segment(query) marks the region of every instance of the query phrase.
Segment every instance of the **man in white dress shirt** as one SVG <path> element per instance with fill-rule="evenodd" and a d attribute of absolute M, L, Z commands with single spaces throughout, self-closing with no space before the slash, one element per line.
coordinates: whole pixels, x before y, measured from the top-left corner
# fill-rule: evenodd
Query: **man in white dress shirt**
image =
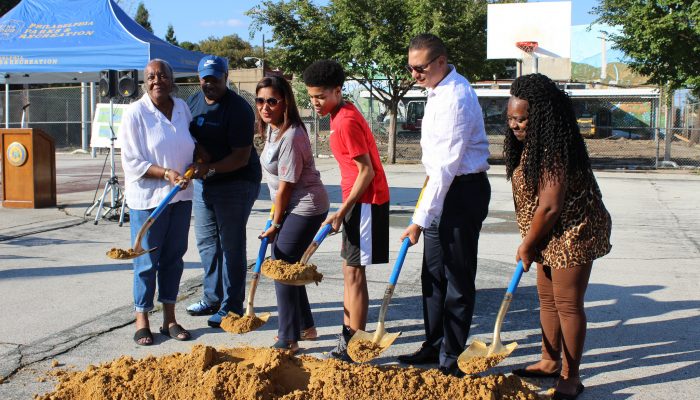
<path fill-rule="evenodd" d="M 413 222 L 403 234 L 401 239 L 408 237 L 414 245 L 424 233 L 424 253 L 421 277 L 426 340 L 416 353 L 398 357 L 401 362 L 412 364 L 438 363 L 442 373 L 458 376 L 463 375 L 457 366 L 457 358 L 464 349 L 468 336 L 474 308 L 478 242 L 482 223 L 487 216 L 491 190 L 487 176 L 489 151 L 481 109 L 474 91 L 466 78 L 457 73 L 453 65 L 448 64 L 446 47 L 439 38 L 430 34 L 421 34 L 412 39 L 409 47 L 407 68 L 418 85 L 427 89 L 427 102 L 422 123 L 422 162 L 429 178 L 421 202 L 414 215 Z"/>

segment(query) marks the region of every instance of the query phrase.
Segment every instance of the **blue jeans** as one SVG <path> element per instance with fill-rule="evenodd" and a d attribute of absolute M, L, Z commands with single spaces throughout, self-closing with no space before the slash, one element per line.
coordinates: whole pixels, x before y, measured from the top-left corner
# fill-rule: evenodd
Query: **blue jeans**
<path fill-rule="evenodd" d="M 275 288 L 277 300 L 279 321 L 278 336 L 279 340 L 300 341 L 300 331 L 315 326 L 305 286 L 296 286 L 283 284 L 275 281 Z M 316 216 L 302 216 L 294 214 L 287 214 L 273 243 L 272 250 L 272 260 L 280 259 L 290 263 L 298 262 L 312 241 L 320 226 L 326 217 L 327 212 Z"/>
<path fill-rule="evenodd" d="M 180 281 L 184 267 L 183 257 L 187 250 L 192 206 L 192 201 L 179 201 L 166 207 L 144 236 L 142 243 L 143 249 L 158 248 L 154 251 L 133 259 L 134 274 L 133 289 L 135 312 L 150 312 L 154 307 L 154 298 L 157 282 L 158 290 L 158 301 L 165 304 L 175 304 L 177 299 Z M 130 209 L 130 228 L 132 244 L 134 242 L 138 232 L 154 209 L 144 210 L 138 210 Z"/>
<path fill-rule="evenodd" d="M 228 312 L 230 311 L 242 315 L 245 292 L 245 281 L 247 269 L 246 244 L 246 225 L 253 206 L 260 190 L 260 184 L 247 181 L 234 181 L 205 185 L 199 180 L 194 180 L 194 191 L 195 236 L 204 272 L 204 302 L 214 305 L 220 304 L 220 310 Z"/>

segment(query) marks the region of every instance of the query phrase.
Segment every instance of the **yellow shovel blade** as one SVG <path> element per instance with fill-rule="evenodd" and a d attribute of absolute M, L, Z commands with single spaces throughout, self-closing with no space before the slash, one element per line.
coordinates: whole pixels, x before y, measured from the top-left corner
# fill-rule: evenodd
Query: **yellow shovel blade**
<path fill-rule="evenodd" d="M 511 354 L 518 345 L 515 341 L 505 346 L 501 346 L 497 348 L 493 346 L 488 346 L 483 342 L 476 340 L 458 357 L 458 367 L 465 373 L 470 374 L 482 372 L 498 364 L 509 355 Z"/>
<path fill-rule="evenodd" d="M 348 344 L 348 353 L 354 361 L 362 363 L 370 361 L 377 357 L 391 345 L 401 333 L 388 333 L 384 332 L 378 338 L 376 334 L 374 334 L 360 330 L 358 330 L 351 339 Z"/>

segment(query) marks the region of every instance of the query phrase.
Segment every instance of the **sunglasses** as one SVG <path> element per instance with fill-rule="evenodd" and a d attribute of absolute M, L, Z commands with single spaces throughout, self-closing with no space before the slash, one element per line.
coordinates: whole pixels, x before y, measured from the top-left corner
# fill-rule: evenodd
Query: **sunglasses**
<path fill-rule="evenodd" d="M 278 105 L 282 100 L 275 98 L 271 97 L 266 99 L 261 97 L 256 97 L 255 99 L 255 103 L 259 106 L 261 106 L 266 103 L 271 107 L 274 107 Z"/>
<path fill-rule="evenodd" d="M 441 56 L 437 55 L 427 63 L 425 65 L 419 66 L 412 66 L 408 63 L 405 67 L 408 72 L 411 73 L 414 71 L 420 74 L 424 73 L 426 68 L 433 62 L 438 58 Z"/>

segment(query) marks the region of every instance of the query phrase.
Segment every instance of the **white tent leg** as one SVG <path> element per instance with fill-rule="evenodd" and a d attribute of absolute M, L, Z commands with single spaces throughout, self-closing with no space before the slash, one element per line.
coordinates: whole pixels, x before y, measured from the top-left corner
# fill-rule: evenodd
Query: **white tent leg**
<path fill-rule="evenodd" d="M 5 128 L 9 130 L 9 118 L 10 108 L 9 104 L 10 94 L 9 95 L 10 86 L 7 82 L 5 85 Z"/>

